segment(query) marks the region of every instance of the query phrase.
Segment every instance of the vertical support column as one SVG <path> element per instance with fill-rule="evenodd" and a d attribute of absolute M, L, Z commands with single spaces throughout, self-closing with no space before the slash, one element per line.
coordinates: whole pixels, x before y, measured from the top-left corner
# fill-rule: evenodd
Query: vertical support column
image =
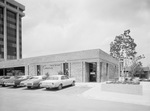
<path fill-rule="evenodd" d="M 61 63 L 61 72 L 63 72 L 63 63 Z"/>
<path fill-rule="evenodd" d="M 85 62 L 82 61 L 82 82 L 85 82 Z"/>
<path fill-rule="evenodd" d="M 86 66 L 86 62 L 82 62 L 82 82 L 87 82 L 88 81 L 87 78 L 87 71 L 85 70 L 87 70 Z"/>
<path fill-rule="evenodd" d="M 5 6 L 4 11 L 4 60 L 7 60 L 7 12 L 5 11 L 7 11 Z"/>
<path fill-rule="evenodd" d="M 26 65 L 25 68 L 25 75 L 29 75 L 29 65 Z"/>
<path fill-rule="evenodd" d="M 71 76 L 71 62 L 69 62 L 68 65 L 69 65 L 68 67 L 68 71 L 70 78 Z"/>
<path fill-rule="evenodd" d="M 110 70 L 109 72 L 110 68 L 109 66 L 111 65 L 108 63 L 106 64 L 108 64 L 107 67 L 107 79 L 109 82 L 110 74 L 109 76 L 110 72 L 109 74 Z"/>
<path fill-rule="evenodd" d="M 97 77 L 96 81 L 99 82 L 100 82 L 100 62 L 98 60 L 97 65 L 97 76 L 95 77 Z"/>
<path fill-rule="evenodd" d="M 99 82 L 102 82 L 102 68 L 103 62 L 99 62 L 100 64 L 100 73 L 99 78 Z"/>
<path fill-rule="evenodd" d="M 41 75 L 43 75 L 43 64 L 40 65 L 41 71 Z"/>
<path fill-rule="evenodd" d="M 20 45 L 19 40 L 19 13 L 17 13 L 16 17 L 17 15 L 17 26 L 16 24 L 17 30 L 16 29 L 17 39 L 17 45 L 16 43 L 17 47 L 17 53 L 16 51 L 17 55 L 17 59 L 20 59 L 20 49 L 19 51 L 20 47 L 19 43 Z"/>
<path fill-rule="evenodd" d="M 33 72 L 37 77 L 37 65 L 33 65 Z"/>

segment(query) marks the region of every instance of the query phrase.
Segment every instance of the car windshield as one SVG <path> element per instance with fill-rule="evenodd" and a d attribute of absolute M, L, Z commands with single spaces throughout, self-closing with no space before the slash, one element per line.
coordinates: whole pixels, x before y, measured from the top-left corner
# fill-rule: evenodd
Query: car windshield
<path fill-rule="evenodd" d="M 18 76 L 14 78 L 19 79 L 22 77 Z"/>
<path fill-rule="evenodd" d="M 11 77 L 5 76 L 4 79 L 9 79 Z"/>
<path fill-rule="evenodd" d="M 14 79 L 16 77 L 13 76 L 11 77 L 10 78 L 10 79 Z"/>
<path fill-rule="evenodd" d="M 28 77 L 25 76 L 23 76 L 18 79 L 24 79 Z"/>
<path fill-rule="evenodd" d="M 58 80 L 58 77 L 49 77 L 48 80 Z"/>
<path fill-rule="evenodd" d="M 29 77 L 29 79 L 33 79 L 33 77 Z"/>

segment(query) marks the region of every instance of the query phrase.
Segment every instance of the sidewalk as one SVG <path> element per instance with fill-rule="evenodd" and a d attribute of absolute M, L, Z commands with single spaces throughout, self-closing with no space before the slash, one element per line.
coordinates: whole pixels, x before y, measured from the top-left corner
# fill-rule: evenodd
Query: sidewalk
<path fill-rule="evenodd" d="M 78 83 L 77 86 L 87 86 L 92 88 L 86 91 L 82 94 L 83 96 L 91 99 L 96 99 L 110 101 L 122 102 L 127 103 L 137 104 L 141 105 L 145 105 L 150 106 L 150 81 L 149 83 L 147 82 L 142 82 L 141 84 L 143 87 L 143 95 L 139 95 L 127 94 L 119 93 L 111 92 L 101 91 L 101 84 L 105 84 L 103 83 Z"/>

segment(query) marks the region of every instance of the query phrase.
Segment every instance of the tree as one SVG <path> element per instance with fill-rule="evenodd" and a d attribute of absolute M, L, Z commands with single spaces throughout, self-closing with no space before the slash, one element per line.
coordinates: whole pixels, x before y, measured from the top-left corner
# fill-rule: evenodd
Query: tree
<path fill-rule="evenodd" d="M 136 43 L 135 43 L 133 38 L 131 38 L 130 34 L 129 36 L 130 30 L 125 30 L 124 33 L 118 36 L 117 35 L 112 43 L 111 41 L 110 48 L 110 55 L 116 58 L 119 58 L 124 57 L 123 52 L 124 50 L 127 57 L 134 57 L 135 57 L 135 56 L 137 52 L 135 51 L 136 45 L 137 47 Z"/>
<path fill-rule="evenodd" d="M 131 78 L 132 76 L 132 79 L 135 75 L 139 75 L 139 76 L 144 73 L 143 72 L 142 64 L 139 60 L 139 62 L 136 63 L 136 62 L 131 65 L 130 67 L 130 71 L 129 72 Z"/>

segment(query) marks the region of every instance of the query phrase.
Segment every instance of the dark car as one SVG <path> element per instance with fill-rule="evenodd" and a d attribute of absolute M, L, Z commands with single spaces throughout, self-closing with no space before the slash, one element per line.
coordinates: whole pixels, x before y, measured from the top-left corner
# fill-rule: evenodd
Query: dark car
<path fill-rule="evenodd" d="M 28 75 L 24 75 L 26 76 L 22 76 L 18 78 L 14 79 L 13 83 L 12 81 L 12 86 L 16 87 L 21 85 L 20 84 L 21 82 L 26 80 L 30 78 L 29 77 Z"/>
<path fill-rule="evenodd" d="M 45 76 L 33 76 L 32 79 L 28 80 L 27 79 L 27 83 L 26 81 L 25 83 L 28 89 L 29 88 L 30 89 L 31 88 L 35 88 L 36 86 L 36 88 L 40 87 L 40 82 L 44 80 L 46 80 L 47 77 Z"/>
<path fill-rule="evenodd" d="M 12 76 L 3 76 L 0 80 L 0 86 L 1 84 L 4 88 L 5 84 L 4 85 L 5 81 L 9 80 L 11 77 Z"/>

